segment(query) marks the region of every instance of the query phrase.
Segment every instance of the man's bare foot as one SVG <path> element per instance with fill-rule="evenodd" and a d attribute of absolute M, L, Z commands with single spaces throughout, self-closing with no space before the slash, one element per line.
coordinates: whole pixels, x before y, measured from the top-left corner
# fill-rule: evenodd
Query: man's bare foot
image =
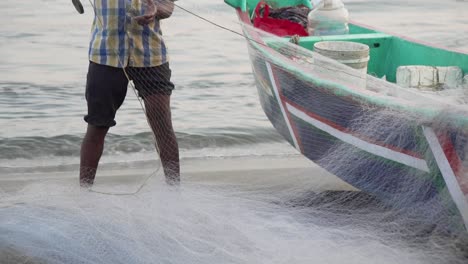
<path fill-rule="evenodd" d="M 93 183 L 86 180 L 80 180 L 80 187 L 83 188 L 87 189 L 91 189 L 93 185 Z"/>
<path fill-rule="evenodd" d="M 167 185 L 172 186 L 180 186 L 180 176 L 166 176 L 165 179 Z"/>

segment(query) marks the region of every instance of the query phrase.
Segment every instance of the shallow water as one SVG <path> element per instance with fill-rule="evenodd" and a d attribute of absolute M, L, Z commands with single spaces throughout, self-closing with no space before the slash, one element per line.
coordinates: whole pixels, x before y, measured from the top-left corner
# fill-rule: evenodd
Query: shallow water
<path fill-rule="evenodd" d="M 56 185 L 37 183 L 13 195 L 5 194 L 0 187 L 0 263 L 13 263 L 24 254 L 37 263 L 447 263 L 462 263 L 466 260 L 454 255 L 455 241 L 440 241 L 438 237 L 425 237 L 416 243 L 404 234 L 410 230 L 401 226 L 397 215 L 385 211 L 372 213 L 377 209 L 363 203 L 364 213 L 354 214 L 348 209 L 330 212 L 319 205 L 298 206 L 309 200 L 307 186 L 279 191 L 265 183 L 246 187 L 238 182 L 223 182 L 207 180 L 202 183 L 188 181 L 179 191 L 166 188 L 155 176 L 140 195 L 125 197 L 80 192 L 74 184 Z M 48 172 L 76 166 L 78 162 L 79 146 L 85 127 L 82 118 L 85 112 L 84 89 L 87 65 L 87 47 L 92 16 L 89 4 L 85 3 L 86 15 L 78 15 L 69 1 L 47 0 L 0 1 L 0 125 L 0 177 L 13 174 L 44 175 Z M 274 131 L 259 105 L 244 40 L 238 36 L 212 26 L 178 9 L 172 18 L 164 23 L 166 37 L 170 50 L 174 81 L 177 87 L 173 97 L 173 116 L 183 158 L 193 158 L 275 156 L 286 158 L 297 153 Z M 350 0 L 346 2 L 352 19 L 365 24 L 438 45 L 468 51 L 468 1 L 403 0 L 387 1 Z M 118 125 L 110 132 L 103 162 L 111 165 L 116 162 L 123 168 L 136 168 L 140 161 L 152 160 L 155 155 L 146 121 L 133 92 L 129 91 L 128 97 L 117 118 Z M 220 1 L 197 0 L 176 2 L 182 6 L 229 28 L 240 30 L 235 13 Z M 236 178 L 244 179 L 241 172 Z"/>
<path fill-rule="evenodd" d="M 87 50 L 92 13 L 90 5 L 85 0 L 86 15 L 78 15 L 69 2 L 56 0 L 40 1 L 25 0 L 20 2 L 4 1 L 0 4 L 2 26 L 0 30 L 0 126 L 0 145 L 4 151 L 0 155 L 0 167 L 22 165 L 25 159 L 32 160 L 31 166 L 61 163 L 76 163 L 80 139 L 86 129 L 82 118 L 85 113 L 84 87 L 87 67 Z M 174 127 L 182 140 L 182 155 L 203 156 L 210 152 L 220 156 L 229 155 L 229 151 L 241 155 L 254 155 L 295 153 L 278 136 L 265 117 L 258 102 L 245 43 L 241 37 L 213 26 L 178 9 L 173 17 L 165 22 L 164 29 L 172 60 L 173 78 L 177 88 L 173 96 Z M 442 46 L 468 51 L 468 2 L 464 1 L 395 1 L 375 1 L 347 0 L 351 19 L 378 28 Z M 122 155 L 141 153 L 144 147 L 150 139 L 145 118 L 133 92 L 129 90 L 128 97 L 117 117 L 118 126 L 110 131 L 116 135 L 106 153 L 113 155 L 112 160 L 122 160 Z M 221 1 L 181 1 L 180 5 L 228 28 L 240 31 L 235 13 Z M 260 144 L 253 150 L 250 145 Z"/>

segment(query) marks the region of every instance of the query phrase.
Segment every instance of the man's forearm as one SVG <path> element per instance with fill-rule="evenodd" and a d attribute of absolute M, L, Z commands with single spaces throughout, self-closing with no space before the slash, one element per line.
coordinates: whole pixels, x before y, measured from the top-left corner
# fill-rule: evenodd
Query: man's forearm
<path fill-rule="evenodd" d="M 156 18 L 160 20 L 168 18 L 171 16 L 174 10 L 174 4 L 172 0 L 156 0 L 155 2 L 157 6 L 157 9 Z"/>

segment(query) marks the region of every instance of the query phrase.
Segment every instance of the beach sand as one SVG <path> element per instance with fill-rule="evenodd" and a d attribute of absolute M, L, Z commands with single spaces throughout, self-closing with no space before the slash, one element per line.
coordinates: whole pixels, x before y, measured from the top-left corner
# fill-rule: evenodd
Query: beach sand
<path fill-rule="evenodd" d="M 328 173 L 313 163 L 301 156 L 276 157 L 240 157 L 218 158 L 196 158 L 182 159 L 181 164 L 182 183 L 187 182 L 195 183 L 230 184 L 248 185 L 252 187 L 289 188 L 310 186 L 310 191 L 338 190 L 350 191 L 355 189 L 335 176 Z M 70 185 L 74 183 L 78 184 L 78 168 L 74 166 L 61 166 L 57 167 L 36 167 L 30 170 L 26 168 L 17 168 L 14 172 L 0 174 L 0 190 L 5 194 L 11 195 L 32 185 L 47 183 L 53 185 Z M 159 178 L 161 173 L 155 173 L 159 165 L 155 166 L 155 161 L 109 164 L 103 164 L 99 169 L 95 184 L 96 189 L 102 188 L 109 189 L 113 186 L 127 187 L 130 189 L 152 177 L 157 174 Z"/>

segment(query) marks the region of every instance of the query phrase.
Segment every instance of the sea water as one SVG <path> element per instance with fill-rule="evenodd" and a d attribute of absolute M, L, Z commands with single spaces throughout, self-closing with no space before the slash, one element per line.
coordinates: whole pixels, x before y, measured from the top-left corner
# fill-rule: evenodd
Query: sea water
<path fill-rule="evenodd" d="M 0 263 L 30 260 L 37 263 L 463 263 L 467 260 L 454 254 L 455 244 L 428 237 L 407 239 L 398 219 L 389 220 L 385 213 L 364 203 L 357 211 L 346 208 L 333 209 L 305 202 L 310 198 L 306 186 L 288 191 L 270 187 L 266 182 L 262 185 L 206 180 L 202 182 L 189 182 L 176 191 L 166 187 L 154 176 L 137 196 L 118 196 L 84 192 L 73 185 L 54 185 L 40 182 L 12 194 L 0 185 Z M 23 173 L 50 176 L 50 171 L 70 170 L 71 178 L 78 163 L 79 147 L 85 128 L 82 118 L 86 110 L 84 93 L 87 65 L 87 50 L 92 13 L 91 7 L 85 2 L 86 15 L 78 15 L 69 1 L 42 1 L 24 0 L 0 2 L 0 128 L 0 178 L 21 177 Z M 174 125 L 179 139 L 182 157 L 199 159 L 272 156 L 283 158 L 296 155 L 296 151 L 284 142 L 265 117 L 259 105 L 244 39 L 216 28 L 176 8 L 175 14 L 162 25 L 170 51 L 174 82 L 177 87 L 172 97 Z M 352 20 L 441 46 L 468 51 L 468 2 L 456 0 L 370 1 L 345 1 Z M 117 127 L 113 128 L 106 144 L 103 165 L 133 168 L 153 159 L 155 155 L 144 116 L 133 91 L 129 90 L 128 98 L 117 116 Z M 234 30 L 240 30 L 234 11 L 219 1 L 197 0 L 177 3 L 195 12 Z M 277 177 L 288 179 L 290 172 L 285 172 Z M 233 178 L 245 179 L 245 171 Z M 384 227 L 375 224 L 383 219 Z"/>

